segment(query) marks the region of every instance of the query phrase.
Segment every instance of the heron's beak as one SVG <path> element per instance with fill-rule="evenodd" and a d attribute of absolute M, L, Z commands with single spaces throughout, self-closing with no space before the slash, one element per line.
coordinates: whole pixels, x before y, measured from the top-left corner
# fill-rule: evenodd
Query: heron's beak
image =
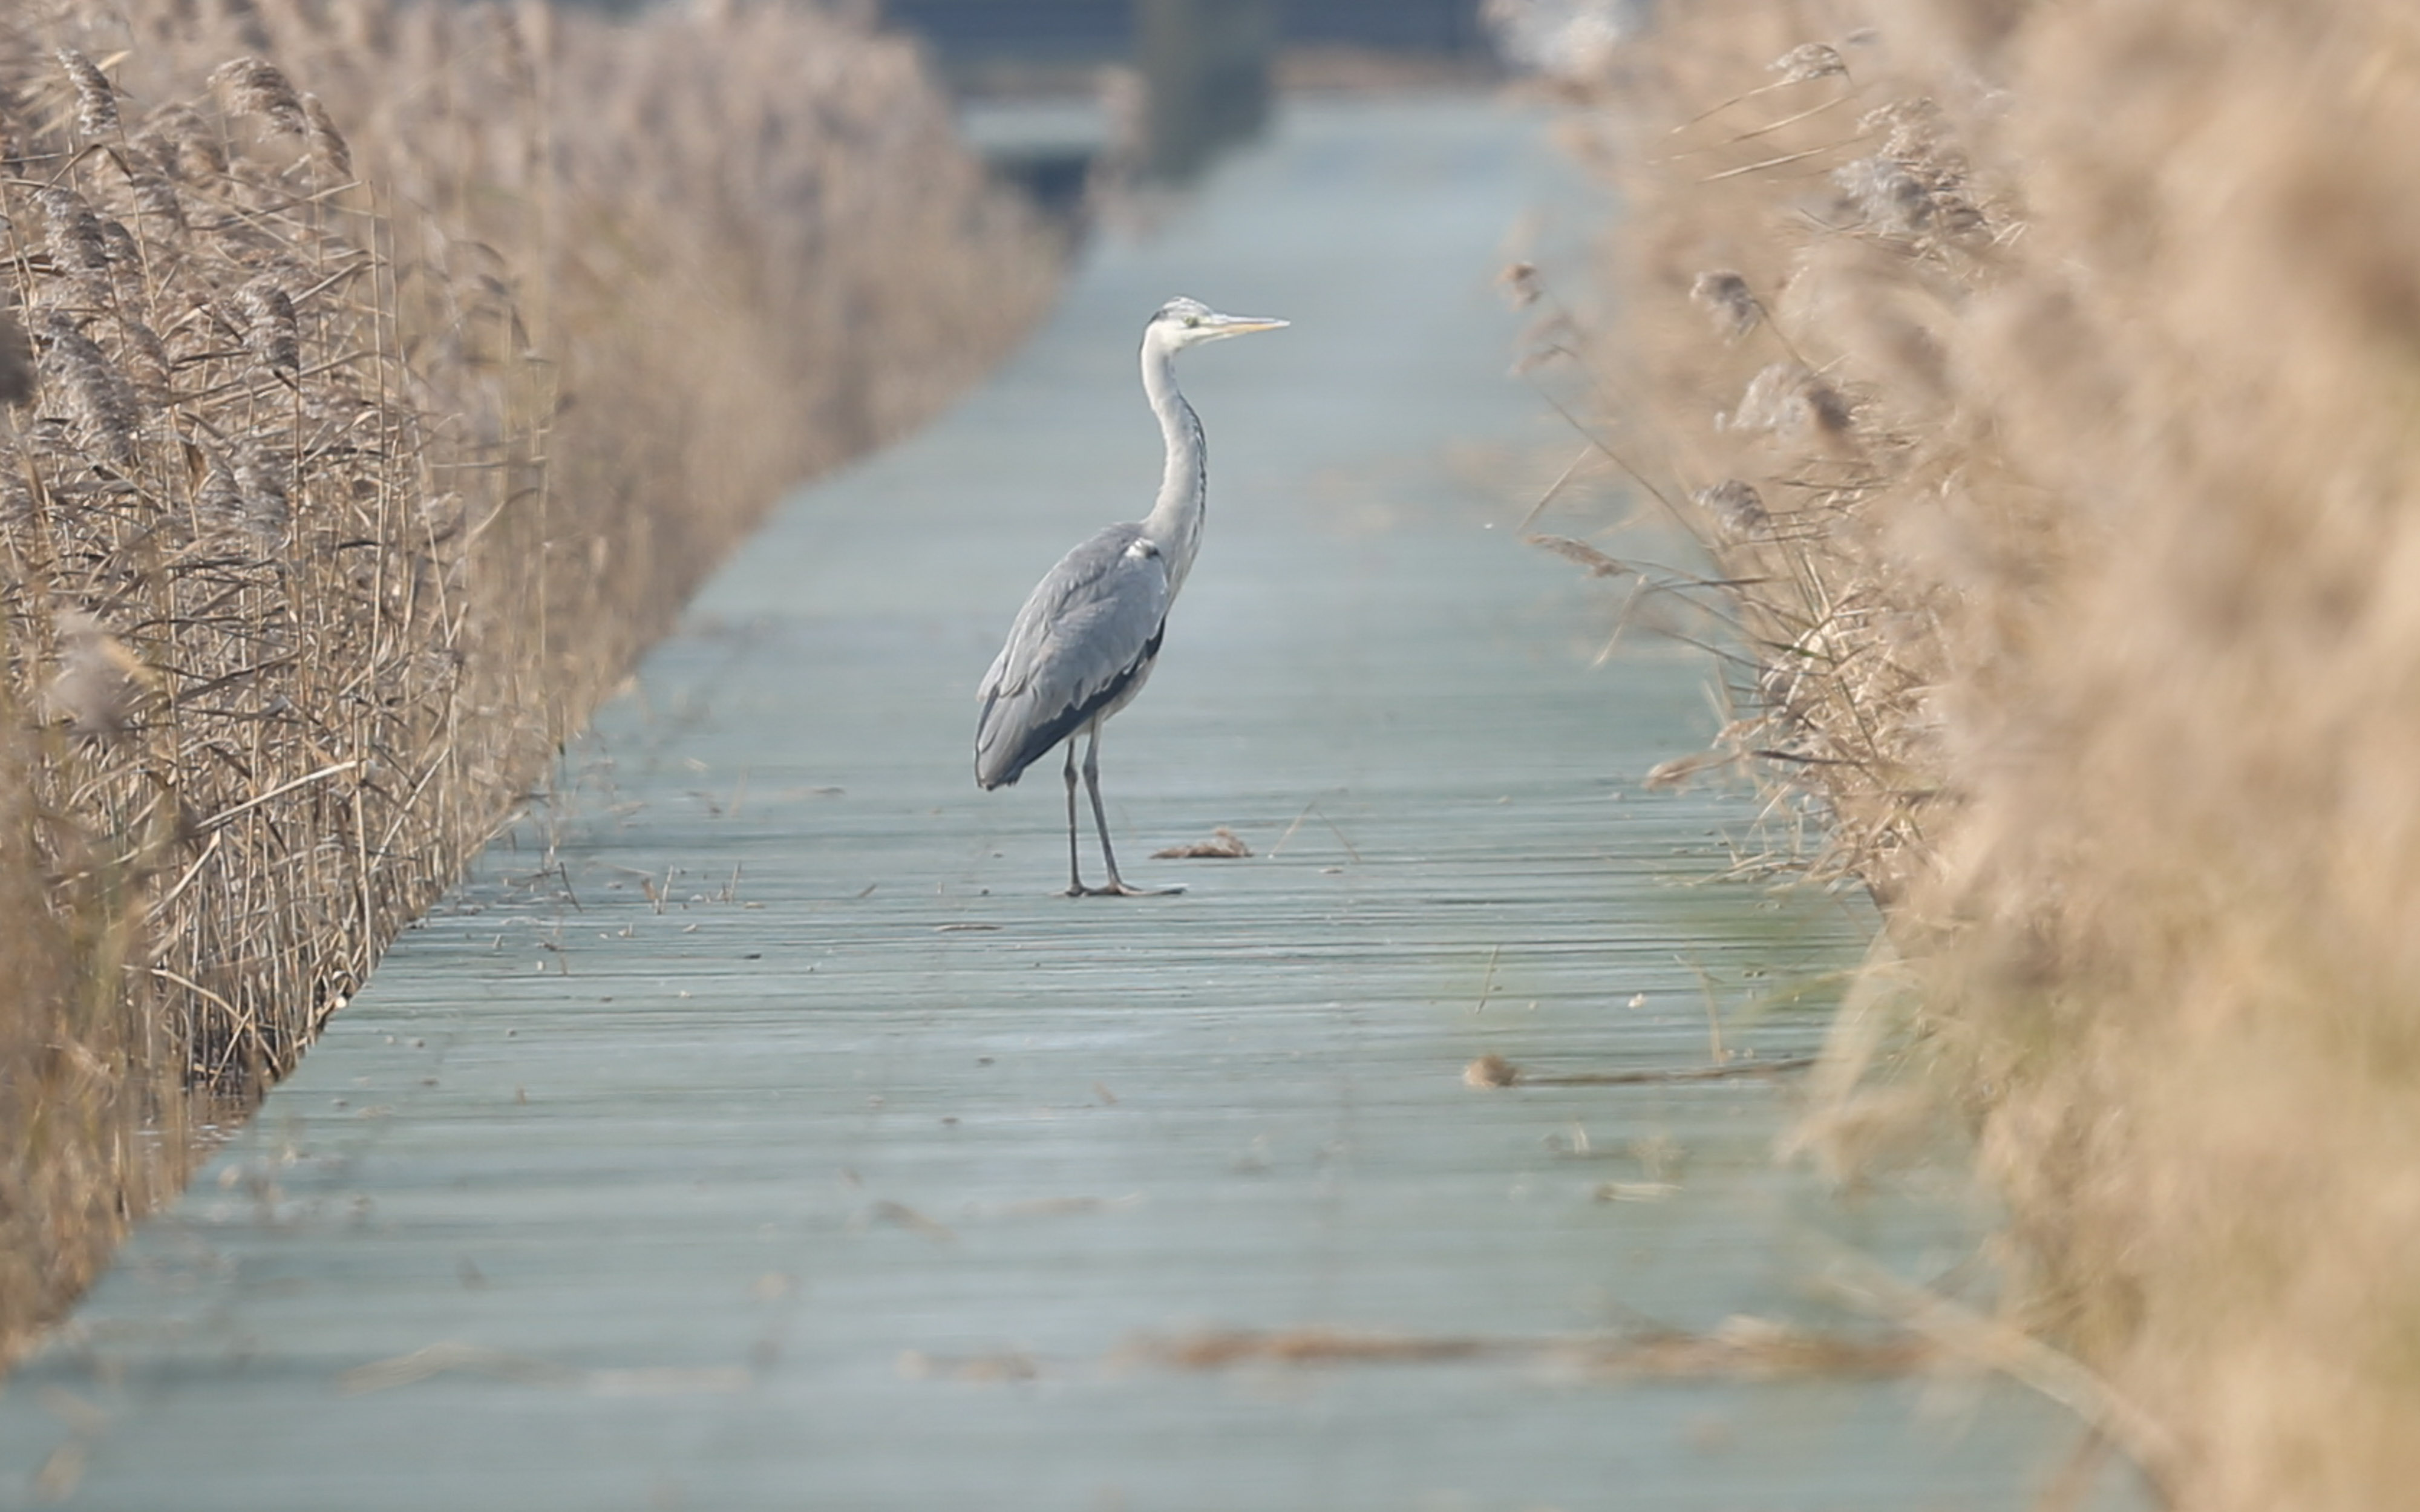
<path fill-rule="evenodd" d="M 1282 319 L 1227 316 L 1213 316 L 1211 320 L 1215 335 L 1220 337 L 1275 330 L 1288 326 L 1291 322 Z"/>

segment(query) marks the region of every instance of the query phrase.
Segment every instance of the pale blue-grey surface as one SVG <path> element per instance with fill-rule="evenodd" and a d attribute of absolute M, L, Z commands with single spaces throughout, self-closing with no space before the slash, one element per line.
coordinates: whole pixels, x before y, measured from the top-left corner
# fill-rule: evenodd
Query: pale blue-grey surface
<path fill-rule="evenodd" d="M 2074 1429 L 2024 1393 L 1975 1381 L 1612 1382 L 1519 1353 L 1458 1363 L 1189 1372 L 1150 1363 L 1135 1341 L 1203 1328 L 1333 1327 L 1515 1340 L 1754 1314 L 1857 1328 L 1802 1296 L 1822 1245 L 1846 1241 L 1920 1276 L 1972 1239 L 1973 1214 L 1904 1191 L 1841 1203 L 1770 1158 L 1790 1093 L 1771 1082 L 1473 1091 L 1461 1067 L 1491 1051 L 1541 1070 L 1696 1065 L 1708 1053 L 1705 974 L 1735 1044 L 1786 1055 L 1817 1043 L 1822 1000 L 1744 1018 L 1762 990 L 1851 962 L 1861 921 L 1826 898 L 1697 886 L 1754 805 L 1741 793 L 1644 794 L 1638 773 L 1704 739 L 1703 664 L 1653 650 L 1592 665 L 1610 607 L 1566 565 L 1507 538 L 1527 503 L 1511 481 L 1559 437 L 1503 368 L 1516 324 L 1489 291 L 1508 227 L 1550 196 L 1583 226 L 1536 120 L 1480 100 L 1296 105 L 1277 136 L 1157 229 L 1097 247 L 1047 330 L 985 390 L 918 440 L 800 496 L 730 566 L 566 768 L 566 792 L 398 947 L 296 1074 L 0 1395 L 0 1505 L 230 1509 L 970 1508 L 1227 1511 L 2020 1508 Z M 1065 900 L 1057 773 L 982 796 L 968 771 L 973 685 L 1029 585 L 1069 542 L 1147 506 L 1159 461 L 1132 353 L 1143 319 L 1174 292 L 1295 320 L 1293 331 L 1194 353 L 1185 374 L 1213 444 L 1210 537 L 1153 686 L 1104 741 L 1107 788 L 1136 880 L 1190 883 L 1182 898 Z M 1222 824 L 1260 853 L 1240 863 L 1144 859 Z M 1600 1185 L 1664 1177 L 1663 1201 L 1599 1202 Z"/>

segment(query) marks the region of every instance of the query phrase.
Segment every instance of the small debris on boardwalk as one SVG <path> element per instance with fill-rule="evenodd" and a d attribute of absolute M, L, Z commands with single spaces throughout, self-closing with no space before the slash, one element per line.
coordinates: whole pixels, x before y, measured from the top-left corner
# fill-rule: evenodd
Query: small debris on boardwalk
<path fill-rule="evenodd" d="M 1207 1371 L 1248 1363 L 1304 1365 L 1348 1364 L 1419 1363 L 1469 1359 L 1503 1347 L 1476 1337 L 1422 1337 L 1308 1327 L 1279 1331 L 1211 1330 L 1168 1338 L 1146 1336 L 1131 1341 L 1120 1353 L 1124 1359 L 1171 1368 Z"/>
<path fill-rule="evenodd" d="M 666 1395 L 736 1393 L 754 1385 L 754 1373 L 741 1367 L 689 1367 L 657 1366 L 578 1369 L 551 1361 L 458 1341 L 442 1341 L 403 1355 L 361 1365 L 338 1374 L 338 1389 L 348 1395 L 359 1395 L 411 1385 L 449 1372 L 465 1373 L 508 1382 L 611 1396 Z"/>
<path fill-rule="evenodd" d="M 1810 1055 L 1765 1059 L 1745 1058 L 1711 1066 L 1559 1074 L 1540 1074 L 1528 1071 L 1498 1055 L 1489 1053 L 1467 1064 L 1462 1075 L 1466 1085 L 1490 1090 L 1517 1084 L 1541 1086 L 1615 1085 L 1704 1081 L 1775 1074 L 1807 1068 L 1819 1059 Z"/>
<path fill-rule="evenodd" d="M 1648 1181 L 1631 1182 L 1609 1181 L 1599 1184 L 1593 1194 L 1596 1201 L 1603 1202 L 1646 1202 L 1660 1201 L 1676 1194 L 1682 1190 L 1677 1183 L 1663 1181 Z"/>
<path fill-rule="evenodd" d="M 1248 845 L 1230 828 L 1218 826 L 1210 839 L 1170 847 L 1153 852 L 1153 859 L 1238 859 L 1250 857 L 1252 853 Z"/>
<path fill-rule="evenodd" d="M 949 1227 L 903 1204 L 888 1200 L 875 1203 L 866 1217 L 898 1227 L 938 1244 L 954 1243 L 957 1236 Z"/>
<path fill-rule="evenodd" d="M 1005 1351 L 957 1358 L 936 1356 L 913 1349 L 903 1351 L 894 1362 L 897 1375 L 908 1380 L 943 1380 L 980 1384 L 1030 1380 L 1041 1374 L 1033 1358 L 1020 1352 Z"/>
<path fill-rule="evenodd" d="M 976 1210 L 980 1216 L 1008 1219 L 1032 1219 L 1092 1213 L 1139 1206 L 1143 1200 L 1141 1193 L 1130 1193 L 1120 1197 L 1109 1198 L 1079 1196 L 1036 1199 L 1001 1204 Z"/>
<path fill-rule="evenodd" d="M 1500 1055 L 1487 1054 L 1473 1060 L 1465 1068 L 1463 1078 L 1466 1084 L 1475 1088 L 1500 1088 L 1513 1085 L 1520 1078 L 1520 1069 Z"/>
<path fill-rule="evenodd" d="M 1943 1357 L 1937 1346 L 1911 1331 L 1863 1336 L 1807 1330 L 1764 1317 L 1733 1316 L 1710 1333 L 1659 1329 L 1623 1335 L 1531 1338 L 1403 1334 L 1311 1326 L 1276 1331 L 1208 1330 L 1174 1336 L 1140 1335 L 1121 1346 L 1112 1360 L 1117 1364 L 1203 1371 L 1250 1365 L 1300 1366 L 1452 1363 L 1484 1358 L 1535 1361 L 1570 1367 L 1590 1375 L 1672 1380 L 1769 1380 L 1788 1377 L 1901 1375 L 1926 1368 Z"/>

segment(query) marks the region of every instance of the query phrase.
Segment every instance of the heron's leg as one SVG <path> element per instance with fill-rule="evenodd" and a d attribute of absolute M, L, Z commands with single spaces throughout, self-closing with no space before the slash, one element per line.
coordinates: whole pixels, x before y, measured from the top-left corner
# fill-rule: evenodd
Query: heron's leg
<path fill-rule="evenodd" d="M 1137 888 L 1125 883 L 1117 867 L 1107 824 L 1104 805 L 1099 787 L 1097 760 L 1099 725 L 1097 720 L 1089 729 L 1083 773 L 1109 876 L 1109 885 L 1093 891 L 1099 896 L 1156 896 L 1182 893 L 1182 886 L 1153 889 Z"/>
<path fill-rule="evenodd" d="M 1064 781 L 1066 793 L 1071 881 L 1065 896 L 1085 896 L 1089 891 L 1081 881 L 1078 850 L 1078 827 L 1077 804 L 1078 773 L 1075 739 L 1071 736 L 1065 743 Z"/>

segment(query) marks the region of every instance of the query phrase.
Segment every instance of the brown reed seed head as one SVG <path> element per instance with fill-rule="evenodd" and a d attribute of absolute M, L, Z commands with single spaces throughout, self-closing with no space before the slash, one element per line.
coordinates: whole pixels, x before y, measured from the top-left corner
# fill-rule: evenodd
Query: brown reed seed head
<path fill-rule="evenodd" d="M 271 370 L 290 376 L 299 371 L 301 364 L 299 326 L 293 300 L 273 276 L 265 275 L 243 286 L 238 292 L 235 302 L 246 348 Z"/>
<path fill-rule="evenodd" d="M 60 394 L 87 444 L 101 451 L 111 462 L 123 466 L 132 460 L 141 403 L 134 388 L 67 311 L 54 309 L 43 313 L 41 328 L 48 350 L 41 364 L 47 386 Z"/>
<path fill-rule="evenodd" d="M 1815 433 L 1838 436 L 1850 430 L 1854 418 L 1851 402 L 1828 381 L 1792 360 L 1766 365 L 1753 378 L 1730 413 L 1715 415 L 1716 429 L 1750 433 L 1768 432 L 1786 442 L 1801 441 Z"/>
<path fill-rule="evenodd" d="M 116 92 L 105 74 L 82 53 L 72 48 L 61 47 L 54 55 L 70 78 L 77 98 L 79 131 L 87 138 L 117 134 L 120 125 Z"/>
<path fill-rule="evenodd" d="M 1837 49 L 1823 42 L 1807 42 L 1795 47 L 1768 65 L 1769 70 L 1781 75 L 1780 83 L 1787 85 L 1806 83 L 1825 77 L 1846 75 L 1849 70 Z"/>
<path fill-rule="evenodd" d="M 108 242 L 101 220 L 84 197 L 71 188 L 60 186 L 42 189 L 37 197 L 43 210 L 46 247 L 54 269 L 69 274 L 107 274 L 111 265 Z"/>
<path fill-rule="evenodd" d="M 1691 298 L 1712 315 L 1719 333 L 1733 340 L 1750 332 L 1763 320 L 1764 311 L 1745 277 L 1735 271 L 1716 270 L 1699 273 L 1692 284 Z"/>
<path fill-rule="evenodd" d="M 211 82 L 231 113 L 260 116 L 279 133 L 303 137 L 310 135 L 311 122 L 299 94 L 283 71 L 262 57 L 247 55 L 222 64 L 211 75 Z"/>
<path fill-rule="evenodd" d="M 283 539 L 291 526 L 292 470 L 289 457 L 277 443 L 256 441 L 243 445 L 232 472 L 240 501 L 241 527 L 265 544 L 274 544 Z"/>
<path fill-rule="evenodd" d="M 244 493 L 234 471 L 221 456 L 205 452 L 201 460 L 201 476 L 194 492 L 194 507 L 203 530 L 226 534 L 247 528 L 251 520 L 245 508 Z"/>
<path fill-rule="evenodd" d="M 1832 171 L 1832 180 L 1841 193 L 1844 206 L 1853 222 L 1889 235 L 1915 237 L 1932 227 L 1936 207 L 1932 191 L 1900 161 L 1881 155 L 1862 159 Z"/>
<path fill-rule="evenodd" d="M 1770 520 L 1760 492 L 1750 484 L 1733 477 L 1701 490 L 1692 495 L 1693 501 L 1707 512 L 1726 539 L 1743 539 L 1768 526 Z"/>
<path fill-rule="evenodd" d="M 309 142 L 315 153 L 339 178 L 351 178 L 354 171 L 350 148 L 319 98 L 317 94 L 303 93 L 300 100 L 307 122 Z"/>

